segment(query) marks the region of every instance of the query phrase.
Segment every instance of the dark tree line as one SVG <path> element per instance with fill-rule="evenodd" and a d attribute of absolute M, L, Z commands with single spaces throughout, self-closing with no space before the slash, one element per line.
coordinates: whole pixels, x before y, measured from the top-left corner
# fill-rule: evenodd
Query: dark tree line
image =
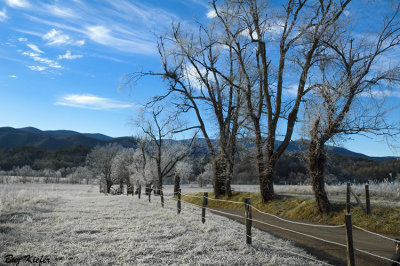
<path fill-rule="evenodd" d="M 347 182 L 358 183 L 364 183 L 368 181 L 375 181 L 380 182 L 386 180 L 392 181 L 396 180 L 400 180 L 400 160 L 396 159 L 384 161 L 375 160 L 368 158 L 356 157 L 348 155 L 327 154 L 324 176 L 326 184 L 331 184 Z M 311 180 L 307 168 L 307 159 L 304 153 L 294 152 L 285 152 L 279 160 L 274 170 L 274 183 L 291 185 L 302 184 L 311 184 Z M 242 155 L 237 161 L 234 169 L 233 184 L 257 184 L 258 181 L 254 158 L 250 155 Z"/>
<path fill-rule="evenodd" d="M 37 170 L 48 168 L 48 169 L 57 170 L 61 168 L 69 168 L 73 167 L 84 166 L 86 157 L 91 149 L 90 147 L 82 146 L 77 146 L 70 148 L 61 148 L 53 150 L 47 150 L 43 148 L 33 147 L 18 147 L 10 149 L 0 149 L 0 169 L 7 171 L 11 170 L 16 167 L 22 167 L 25 165 L 29 165 L 32 169 Z"/>

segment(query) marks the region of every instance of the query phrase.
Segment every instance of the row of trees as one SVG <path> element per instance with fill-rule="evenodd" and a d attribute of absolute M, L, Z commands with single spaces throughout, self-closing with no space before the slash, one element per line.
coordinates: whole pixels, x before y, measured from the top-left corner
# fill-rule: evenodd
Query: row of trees
<path fill-rule="evenodd" d="M 141 140 L 136 148 L 125 148 L 116 144 L 111 144 L 96 147 L 88 154 L 86 162 L 88 167 L 95 177 L 99 179 L 101 188 L 105 187 L 105 192 L 110 193 L 111 187 L 116 184 L 119 185 L 122 191 L 124 184 L 133 189 L 135 187 L 139 189 L 144 186 L 147 192 L 154 187 L 156 193 L 160 193 L 162 186 L 165 181 L 174 182 L 178 187 L 182 182 L 186 183 L 193 179 L 194 173 L 192 160 L 188 159 L 188 147 L 174 143 L 159 145 L 150 141 Z M 211 181 L 210 166 L 206 164 L 202 173 L 197 176 L 198 184 L 205 185 Z"/>
<path fill-rule="evenodd" d="M 87 167 L 80 166 L 76 167 L 66 168 L 62 168 L 55 170 L 48 168 L 38 170 L 32 169 L 31 165 L 25 165 L 21 167 L 17 165 L 10 170 L 6 171 L 4 170 L 0 170 L 0 176 L 9 177 L 17 177 L 21 183 L 26 183 L 29 181 L 37 180 L 37 182 L 54 183 L 66 182 L 67 181 L 70 183 L 76 183 L 74 184 L 85 182 L 88 184 L 90 179 L 92 178 L 92 174 L 90 172 Z"/>
<path fill-rule="evenodd" d="M 200 23 L 197 31 L 191 26 L 174 25 L 170 33 L 159 38 L 158 46 L 162 67 L 162 72 L 138 72 L 131 75 L 129 81 L 136 81 L 144 76 L 160 76 L 167 82 L 166 94 L 155 96 L 148 105 L 163 104 L 171 97 L 176 108 L 176 116 L 191 113 L 196 119 L 196 123 L 186 127 L 190 129 L 197 128 L 202 134 L 207 144 L 213 171 L 214 196 L 231 195 L 231 186 L 238 136 L 245 135 L 254 142 L 255 148 L 256 167 L 262 199 L 266 202 L 274 198 L 273 179 L 274 168 L 291 141 L 297 124 L 303 125 L 303 134 L 308 140 L 308 168 L 319 212 L 330 212 L 330 205 L 324 187 L 325 144 L 347 134 L 371 133 L 376 134 L 392 134 L 394 127 L 387 124 L 379 96 L 379 89 L 387 90 L 399 82 L 400 70 L 397 62 L 383 65 L 380 60 L 391 53 L 400 44 L 399 3 L 393 4 L 380 22 L 381 27 L 376 31 L 367 33 L 356 30 L 357 26 L 351 19 L 352 12 L 348 12 L 351 0 L 288 0 L 283 5 L 254 0 L 234 0 L 218 1 L 214 0 L 210 3 L 215 17 L 206 23 Z M 213 142 L 211 136 L 215 132 L 218 142 Z"/>

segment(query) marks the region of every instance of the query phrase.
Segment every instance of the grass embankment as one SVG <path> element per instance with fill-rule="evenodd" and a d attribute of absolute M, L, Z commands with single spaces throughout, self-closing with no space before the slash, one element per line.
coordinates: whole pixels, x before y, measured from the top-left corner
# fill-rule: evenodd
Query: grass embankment
<path fill-rule="evenodd" d="M 315 222 L 331 225 L 339 225 L 344 224 L 345 211 L 345 204 L 332 203 L 333 211 L 329 214 L 322 215 L 318 213 L 315 200 L 310 200 L 294 197 L 279 197 L 265 204 L 262 202 L 260 194 L 256 193 L 242 192 L 233 192 L 233 196 L 229 198 L 226 196 L 219 199 L 239 202 L 244 202 L 244 199 L 248 197 L 251 198 L 251 205 L 262 211 L 283 217 L 306 221 Z M 359 206 L 351 208 L 352 220 L 352 224 L 374 232 L 381 233 L 400 235 L 400 211 L 398 208 L 378 206 L 371 206 L 371 215 L 367 216 Z M 244 210 L 244 205 L 240 204 L 211 200 L 215 198 L 214 193 L 209 193 L 208 207 L 213 208 L 236 209 Z M 203 198 L 183 197 L 181 200 L 202 206 Z M 204 193 L 189 193 L 185 195 L 201 196 L 202 197 Z"/>

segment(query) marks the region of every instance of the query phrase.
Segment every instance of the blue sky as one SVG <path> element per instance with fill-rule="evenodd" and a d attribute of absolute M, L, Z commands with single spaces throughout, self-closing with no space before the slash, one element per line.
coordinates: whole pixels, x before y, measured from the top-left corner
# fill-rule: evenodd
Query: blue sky
<path fill-rule="evenodd" d="M 43 130 L 66 129 L 92 133 L 102 133 L 113 137 L 134 135 L 135 131 L 132 122 L 141 106 L 146 100 L 162 89 L 162 83 L 156 79 L 146 79 L 139 83 L 135 89 L 118 90 L 123 76 L 139 69 L 159 71 L 159 59 L 156 48 L 156 35 L 165 32 L 172 22 L 202 20 L 207 20 L 208 5 L 206 0 L 165 0 L 161 1 L 115 0 L 62 0 L 35 1 L 29 0 L 0 0 L 0 126 L 22 127 L 33 126 Z M 400 156 L 400 150 L 391 150 L 383 141 L 358 137 L 352 141 L 348 141 L 342 145 L 352 150 L 370 155 L 380 156 L 391 155 Z M 400 99 L 399 93 L 392 95 L 390 100 L 395 103 Z"/>

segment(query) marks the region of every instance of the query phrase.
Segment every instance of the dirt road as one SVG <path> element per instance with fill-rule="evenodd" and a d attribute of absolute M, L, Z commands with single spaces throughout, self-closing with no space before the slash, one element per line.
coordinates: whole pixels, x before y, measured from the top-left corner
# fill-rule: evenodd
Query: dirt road
<path fill-rule="evenodd" d="M 266 231 L 276 236 L 290 240 L 296 243 L 296 245 L 305 249 L 311 254 L 334 265 L 347 265 L 346 254 L 346 236 L 344 227 L 334 228 L 323 228 L 306 226 L 283 221 L 277 218 L 253 211 L 253 219 L 272 224 L 267 225 L 257 222 L 253 222 L 253 226 Z M 390 259 L 394 252 L 394 243 L 389 240 L 357 229 L 353 229 L 353 233 L 354 249 L 360 249 Z M 381 259 L 356 251 L 355 254 L 355 265 L 390 265 L 389 261 Z M 245 211 L 220 209 L 215 210 L 243 216 Z M 338 243 L 344 246 L 329 243 L 306 236 L 304 234 L 311 235 L 329 241 Z M 224 215 L 225 216 L 243 223 L 244 220 L 234 216 Z M 276 226 L 282 227 L 302 234 L 300 234 L 277 228 Z M 386 235 L 387 237 L 394 238 L 399 237 Z M 215 212 L 213 213 L 222 215 L 223 214 Z"/>

